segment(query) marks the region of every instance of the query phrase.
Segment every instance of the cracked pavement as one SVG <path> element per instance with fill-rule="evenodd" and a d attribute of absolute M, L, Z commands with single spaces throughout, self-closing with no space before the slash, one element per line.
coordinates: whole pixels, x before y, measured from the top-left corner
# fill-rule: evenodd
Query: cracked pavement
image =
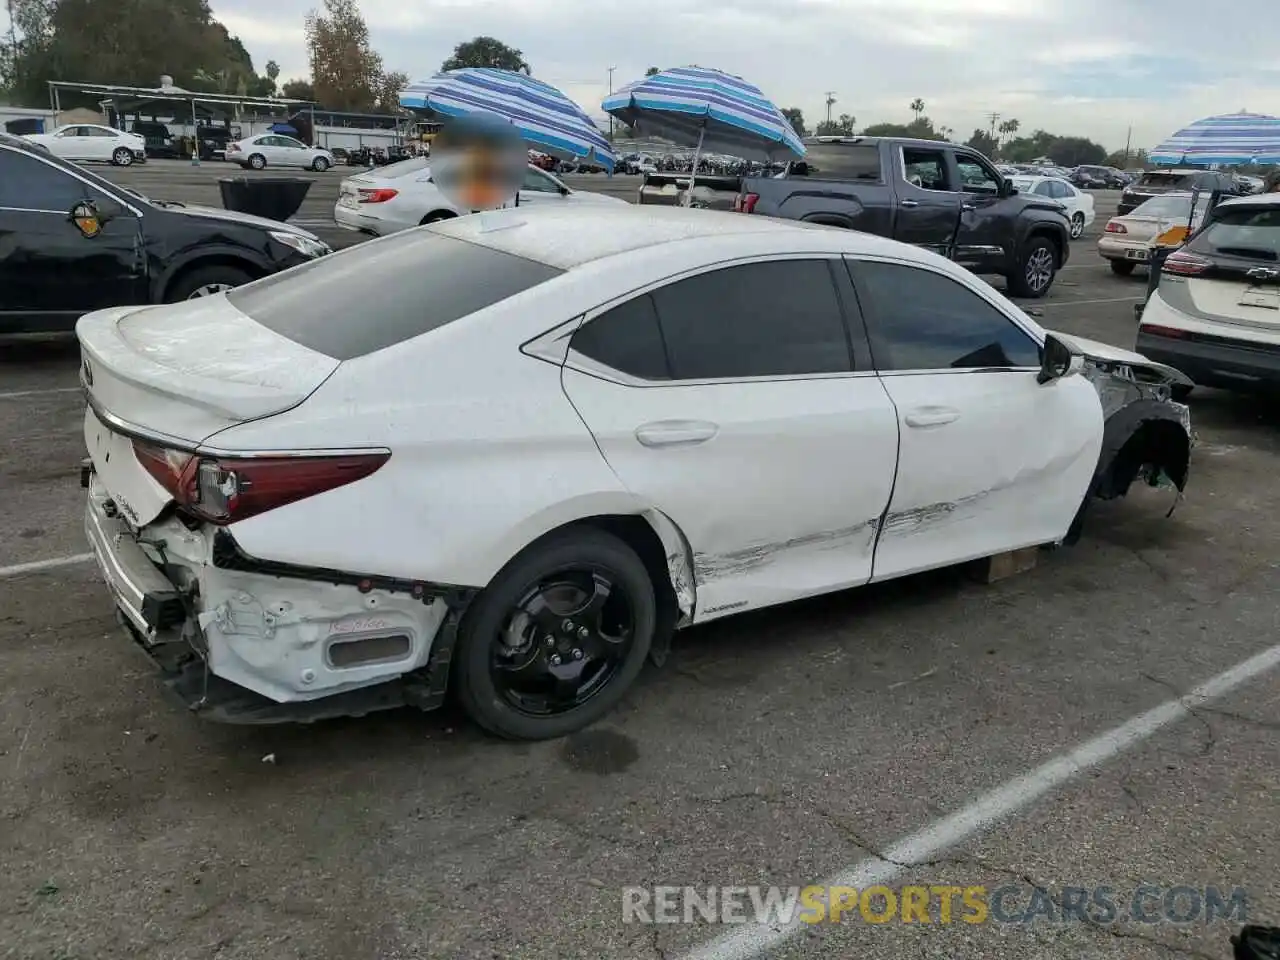
<path fill-rule="evenodd" d="M 1205 390 L 1191 401 L 1198 440 L 1186 499 L 1167 520 L 1168 493 L 1148 490 L 1091 512 L 1081 544 L 1044 555 L 1033 571 L 987 586 L 948 570 L 716 623 L 679 636 L 667 667 L 649 671 L 619 710 L 596 728 L 562 742 L 512 745 L 484 738 L 451 709 L 431 715 L 402 711 L 303 727 L 231 729 L 195 720 L 164 700 L 148 665 L 116 630 L 102 585 L 85 564 L 0 581 L 0 958 L 8 960 L 258 960 L 420 960 L 674 960 L 722 930 L 710 925 L 623 925 L 623 887 L 820 883 L 1075 745 L 1178 695 L 1276 642 L 1280 577 L 1276 407 Z M 893 883 L 1038 887 L 1060 908 L 1065 887 L 1108 885 L 1124 896 L 1142 884 L 1247 887 L 1249 922 L 1280 923 L 1279 676 L 1255 680 L 929 863 L 906 868 Z M 0 361 L 0 392 L 66 390 L 0 401 L 1 566 L 84 552 L 76 466 L 82 454 L 75 351 L 55 344 L 8 348 Z M 1142 960 L 1183 956 L 1227 960 L 1235 924 L 1048 923 L 846 924 L 810 928 L 769 956 L 828 960 L 929 957 Z M 1084 242 L 1041 310 L 1044 325 L 1128 347 L 1143 278 L 1115 279 Z M 163 171 L 128 172 L 154 194 L 200 201 L 221 169 Z"/>

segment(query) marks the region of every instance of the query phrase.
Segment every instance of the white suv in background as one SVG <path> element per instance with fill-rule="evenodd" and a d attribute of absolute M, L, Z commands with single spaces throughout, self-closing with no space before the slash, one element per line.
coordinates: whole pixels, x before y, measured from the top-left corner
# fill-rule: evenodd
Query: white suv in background
<path fill-rule="evenodd" d="M 65 160 L 107 162 L 120 166 L 128 166 L 136 162 L 146 162 L 145 138 L 140 135 L 119 130 L 108 126 L 91 124 L 73 124 L 58 127 L 48 134 L 29 134 L 23 138 L 46 149 L 52 154 Z"/>
<path fill-rule="evenodd" d="M 334 212 L 335 222 L 342 227 L 376 235 L 383 235 L 458 216 L 464 212 L 447 199 L 432 181 L 428 158 L 419 156 L 343 179 Z M 626 205 L 626 200 L 609 195 L 573 190 L 556 177 L 530 164 L 518 197 L 518 205 L 601 203 Z"/>
<path fill-rule="evenodd" d="M 1205 224 L 1186 245 L 1165 260 L 1158 288 L 1152 293 L 1142 313 L 1136 349 L 1150 357 L 1178 369 L 1199 384 L 1241 391 L 1280 386 L 1280 194 L 1266 194 L 1225 201 L 1213 210 Z"/>
<path fill-rule="evenodd" d="M 300 167 L 322 172 L 334 165 L 334 155 L 324 148 L 311 147 L 291 137 L 276 133 L 268 133 L 249 137 L 227 144 L 225 158 L 244 167 L 260 170 L 268 166 Z"/>

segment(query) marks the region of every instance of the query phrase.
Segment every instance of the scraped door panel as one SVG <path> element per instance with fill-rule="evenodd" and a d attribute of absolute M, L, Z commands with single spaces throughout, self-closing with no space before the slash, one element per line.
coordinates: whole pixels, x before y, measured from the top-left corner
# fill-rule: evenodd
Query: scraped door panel
<path fill-rule="evenodd" d="M 1086 494 L 1098 461 L 1103 430 L 1102 408 L 1095 388 L 1080 375 L 1041 385 L 1033 371 L 967 371 L 890 375 L 882 379 L 897 408 L 901 430 L 898 477 L 876 550 L 873 579 L 880 580 L 1063 538 Z"/>
<path fill-rule="evenodd" d="M 875 525 L 890 498 L 898 440 L 893 410 L 878 377 L 864 376 L 638 387 L 620 384 L 566 367 L 563 375 L 566 392 L 595 437 L 608 463 L 632 493 L 672 518 L 687 537 L 694 555 L 698 621 L 864 583 L 870 578 Z"/>

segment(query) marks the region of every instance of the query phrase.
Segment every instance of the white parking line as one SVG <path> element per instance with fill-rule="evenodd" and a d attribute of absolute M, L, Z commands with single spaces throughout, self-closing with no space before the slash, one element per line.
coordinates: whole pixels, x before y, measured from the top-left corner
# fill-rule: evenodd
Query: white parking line
<path fill-rule="evenodd" d="M 978 798 L 965 808 L 895 843 L 884 852 L 883 859 L 869 859 L 853 865 L 825 882 L 828 887 L 841 886 L 863 890 L 870 886 L 888 883 L 914 865 L 936 858 L 944 851 L 1026 809 L 1054 789 L 1127 751 L 1166 727 L 1188 717 L 1193 709 L 1228 693 L 1280 665 L 1280 644 L 1268 649 L 1205 682 L 1182 697 L 1156 707 Z M 745 924 L 685 955 L 684 960 L 750 960 L 761 956 L 810 927 L 797 917 L 783 926 Z"/>
<path fill-rule="evenodd" d="M 17 399 L 44 395 L 82 392 L 83 387 L 52 388 L 9 392 L 0 392 L 0 400 Z"/>
<path fill-rule="evenodd" d="M 1050 302 L 1027 301 L 1042 307 L 1057 307 L 1102 304 L 1140 301 L 1145 300 L 1145 296 L 1132 296 L 1115 298 L 1080 300 L 1065 300 Z"/>
<path fill-rule="evenodd" d="M 8 566 L 0 568 L 0 580 L 15 576 L 84 563 L 94 559 L 94 553 L 84 553 Z"/>

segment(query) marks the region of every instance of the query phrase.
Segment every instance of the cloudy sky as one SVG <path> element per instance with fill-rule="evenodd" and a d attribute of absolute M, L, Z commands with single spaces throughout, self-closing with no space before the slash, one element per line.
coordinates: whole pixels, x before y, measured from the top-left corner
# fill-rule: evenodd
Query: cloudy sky
<path fill-rule="evenodd" d="M 639 76 L 649 64 L 665 67 L 694 63 L 726 69 L 756 83 L 781 106 L 801 106 L 810 125 L 825 114 L 824 91 L 836 91 L 835 113 L 851 112 L 860 126 L 879 121 L 908 122 L 912 97 L 924 98 L 927 115 L 965 139 L 992 111 L 1019 119 L 1023 128 L 1091 136 L 1111 149 L 1122 148 L 1131 125 L 1134 146 L 1148 146 L 1197 117 L 1242 109 L 1280 115 L 1280 21 L 1274 1 L 1238 0 L 1220 10 L 1199 0 L 702 0 L 650 0 L 624 4 L 616 0 L 360 0 L 374 43 L 387 65 L 416 77 L 432 74 L 459 41 L 484 33 L 522 50 L 535 75 L 562 88 L 596 116 L 610 68 L 618 86 Z M 280 63 L 285 78 L 306 74 L 302 18 L 320 0 L 211 0 L 215 15 L 245 42 L 259 70 L 269 58 Z"/>

